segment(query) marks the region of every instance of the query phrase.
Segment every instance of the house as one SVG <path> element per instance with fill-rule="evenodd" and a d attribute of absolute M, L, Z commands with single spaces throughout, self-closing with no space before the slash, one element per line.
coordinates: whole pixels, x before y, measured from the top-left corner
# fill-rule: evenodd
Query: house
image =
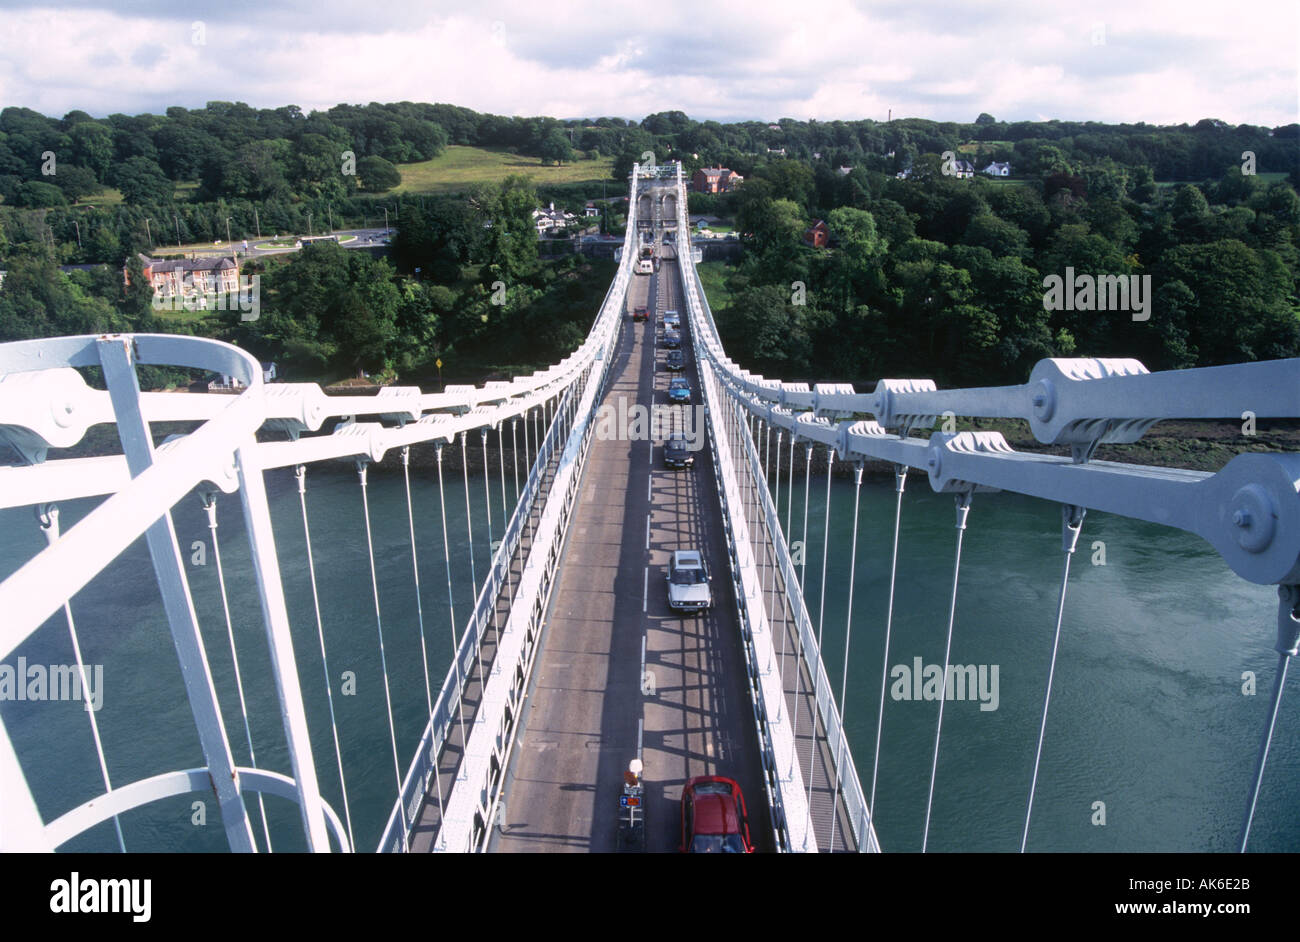
<path fill-rule="evenodd" d="M 992 162 L 980 172 L 988 175 L 998 177 L 1008 177 L 1010 174 L 1010 164 L 1007 162 Z"/>
<path fill-rule="evenodd" d="M 596 206 L 593 201 L 587 201 L 584 208 L 584 217 L 595 217 L 599 215 L 599 210 Z"/>
<path fill-rule="evenodd" d="M 912 172 L 912 168 L 909 166 L 895 174 L 897 179 L 903 180 L 910 179 Z"/>
<path fill-rule="evenodd" d="M 786 157 L 786 151 L 784 147 L 779 148 L 768 148 L 766 153 Z"/>
<path fill-rule="evenodd" d="M 727 168 L 719 167 L 715 168 L 702 168 L 696 171 L 693 177 L 692 188 L 695 192 L 704 193 L 722 193 L 731 191 L 743 181 L 743 177 Z"/>
<path fill-rule="evenodd" d="M 239 290 L 238 263 L 234 256 L 202 257 L 179 259 L 155 259 L 143 254 L 137 254 L 145 276 L 153 289 L 156 298 L 181 298 L 214 294 L 234 293 Z M 123 270 L 124 282 L 129 285 L 129 272 L 124 264 Z"/>
<path fill-rule="evenodd" d="M 824 220 L 818 219 L 803 234 L 804 241 L 816 248 L 825 248 L 829 240 L 829 230 Z"/>
<path fill-rule="evenodd" d="M 556 210 L 552 201 L 547 209 L 535 209 L 532 214 L 539 236 L 548 231 L 554 231 L 566 228 L 572 220 L 577 218 L 576 214 L 565 211 Z"/>
<path fill-rule="evenodd" d="M 853 168 L 850 166 L 840 166 L 836 169 L 841 176 L 846 176 L 851 173 Z"/>
<path fill-rule="evenodd" d="M 968 161 L 964 159 L 959 159 L 954 162 L 952 175 L 959 179 L 968 179 L 973 177 L 974 173 L 974 166 Z"/>

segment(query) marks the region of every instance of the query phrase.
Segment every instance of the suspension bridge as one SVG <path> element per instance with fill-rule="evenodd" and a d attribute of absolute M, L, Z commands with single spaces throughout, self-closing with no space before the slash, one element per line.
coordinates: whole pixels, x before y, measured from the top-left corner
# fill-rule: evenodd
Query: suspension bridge
<path fill-rule="evenodd" d="M 182 796 L 214 799 L 231 850 L 272 850 L 274 798 L 297 806 L 297 843 L 313 851 L 452 852 L 622 849 L 618 800 L 630 760 L 641 762 L 647 851 L 676 850 L 681 786 L 694 775 L 725 775 L 743 786 L 756 848 L 781 852 L 874 852 L 883 719 L 895 623 L 901 524 L 907 482 L 953 498 L 952 578 L 942 589 L 947 632 L 933 736 L 913 745 L 927 755 L 923 851 L 928 846 L 949 686 L 967 680 L 951 664 L 965 535 L 974 495 L 1005 490 L 1061 507 L 1061 573 L 1018 849 L 1029 847 L 1074 554 L 1089 509 L 1201 536 L 1241 580 L 1277 588 L 1276 672 L 1262 717 L 1238 847 L 1247 848 L 1300 627 L 1300 454 L 1245 453 L 1214 474 L 1095 460 L 1099 443 L 1136 441 L 1160 419 L 1300 417 L 1297 359 L 1153 373 L 1133 359 L 1044 359 L 1021 386 L 940 390 L 931 380 L 880 380 L 869 393 L 841 383 L 789 384 L 749 373 L 726 355 L 695 266 L 680 165 L 634 168 L 619 268 L 585 342 L 554 367 L 510 381 L 432 391 L 395 387 L 371 396 L 325 394 L 316 384 L 264 383 L 259 363 L 237 346 L 171 335 L 85 336 L 0 344 L 0 434 L 22 460 L 0 470 L 0 508 L 33 508 L 44 545 L 0 582 L 0 661 L 11 663 L 58 633 L 72 644 L 64 683 L 84 692 L 93 686 L 82 591 L 119 568 L 142 537 L 149 559 L 125 578 L 139 592 L 156 583 L 190 715 L 201 763 L 122 781 L 94 710 L 85 710 L 98 775 L 57 808 L 39 798 L 42 768 L 62 746 L 10 717 L 0 727 L 0 849 L 52 851 L 110 823 L 119 849 L 130 849 L 132 811 Z M 365 560 L 347 591 L 365 599 L 346 626 L 353 649 L 341 656 L 320 543 L 313 541 L 312 485 L 345 466 L 355 479 L 363 522 L 346 547 Z M 864 624 L 857 598 L 863 462 L 886 461 L 895 471 L 884 623 Z M 879 708 L 864 720 L 872 753 L 854 755 L 845 722 L 854 632 L 883 644 Z M 675 549 L 701 549 L 713 572 L 711 610 L 683 615 L 669 611 L 661 584 Z M 244 389 L 236 396 L 141 393 L 136 369 L 166 364 L 234 376 Z M 198 495 L 216 572 L 220 606 L 197 604 L 194 565 L 174 517 Z M 932 431 L 941 415 L 1025 420 L 1039 441 L 1070 449 L 1068 457 L 1015 452 L 998 432 Z M 696 408 L 667 405 L 659 318 L 680 311 L 685 374 L 692 379 Z M 848 469 L 853 488 L 848 577 L 828 579 L 832 509 L 832 471 Z M 345 675 L 382 690 L 383 732 L 359 745 L 347 735 Z M 117 426 L 121 455 L 51 458 L 103 422 Z M 655 457 L 672 431 L 696 443 L 694 473 L 666 472 Z M 828 597 L 846 612 L 839 677 L 826 670 Z M 242 517 L 248 553 L 221 550 L 218 506 Z M 808 543 L 812 489 L 825 487 L 821 548 Z M 380 471 L 402 484 L 384 510 L 371 507 Z M 152 423 L 190 422 L 194 430 L 156 444 Z M 359 823 L 378 801 L 391 810 L 376 837 Z M 59 503 L 94 504 L 72 527 L 60 527 Z M 312 602 L 291 606 L 285 591 L 291 568 Z M 412 750 L 401 727 L 411 708 L 424 728 Z M 645 244 L 660 260 L 652 276 L 634 274 Z M 230 672 L 214 671 L 212 646 L 229 649 Z M 657 422 L 601 424 L 641 409 Z M 274 737 L 252 705 L 273 705 Z M 106 391 L 87 385 L 83 369 L 101 370 Z M 644 328 L 629 316 L 640 306 L 652 311 Z M 432 474 L 411 458 L 432 451 Z M 407 605 L 393 601 L 398 568 Z M 364 632 L 367 667 L 355 668 Z M 253 620 L 261 637 L 236 628 Z"/>

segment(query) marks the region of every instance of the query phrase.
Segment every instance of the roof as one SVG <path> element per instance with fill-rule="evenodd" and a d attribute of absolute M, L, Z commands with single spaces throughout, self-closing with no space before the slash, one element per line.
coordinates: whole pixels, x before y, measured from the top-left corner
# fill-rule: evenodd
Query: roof
<path fill-rule="evenodd" d="M 697 567 L 702 566 L 702 560 L 700 552 L 695 550 L 679 550 L 674 552 L 674 560 L 675 564 L 683 567 Z"/>
<path fill-rule="evenodd" d="M 157 259 L 146 256 L 141 252 L 138 256 L 144 268 L 159 268 L 170 271 L 174 271 L 178 268 L 185 272 L 223 270 L 237 269 L 234 259 L 229 256 L 176 259 Z"/>
<path fill-rule="evenodd" d="M 740 823 L 737 816 L 734 795 L 725 795 L 714 792 L 702 794 L 695 790 L 701 786 L 732 783 L 719 777 L 710 777 L 700 781 L 692 781 L 687 788 L 692 788 L 694 815 L 693 827 L 696 834 L 718 835 L 723 834 L 736 834 L 740 832 Z"/>

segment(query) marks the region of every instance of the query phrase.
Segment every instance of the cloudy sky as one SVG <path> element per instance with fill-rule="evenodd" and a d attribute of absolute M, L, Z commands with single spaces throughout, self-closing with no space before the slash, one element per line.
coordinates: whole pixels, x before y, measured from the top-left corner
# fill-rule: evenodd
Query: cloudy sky
<path fill-rule="evenodd" d="M 970 122 L 983 110 L 1003 120 L 1068 119 L 1188 124 L 1205 117 L 1270 126 L 1300 121 L 1300 5 L 1294 0 L 1135 0 L 958 2 L 954 0 L 708 0 L 657 0 L 637 5 L 589 0 L 442 2 L 327 0 L 236 0 L 199 4 L 158 0 L 73 0 L 51 6 L 1 0 L 0 106 L 22 105 L 55 117 L 77 108 L 96 115 L 163 111 L 170 104 L 197 107 L 210 100 L 239 100 L 262 108 L 294 103 L 308 110 L 343 102 L 442 101 L 500 114 L 640 118 L 655 111 L 679 109 L 700 120 L 877 118 L 909 116 Z"/>

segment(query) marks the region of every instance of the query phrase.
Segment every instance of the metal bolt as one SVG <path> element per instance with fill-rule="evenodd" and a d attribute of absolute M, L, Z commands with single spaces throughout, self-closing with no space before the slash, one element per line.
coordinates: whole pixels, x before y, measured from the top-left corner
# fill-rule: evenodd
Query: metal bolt
<path fill-rule="evenodd" d="M 1249 511 L 1242 509 L 1234 511 L 1232 519 L 1235 526 L 1242 528 L 1249 527 L 1253 521 Z"/>
<path fill-rule="evenodd" d="M 1035 395 L 1032 400 L 1032 404 L 1036 407 L 1041 407 L 1046 401 L 1046 396 L 1040 393 Z"/>

